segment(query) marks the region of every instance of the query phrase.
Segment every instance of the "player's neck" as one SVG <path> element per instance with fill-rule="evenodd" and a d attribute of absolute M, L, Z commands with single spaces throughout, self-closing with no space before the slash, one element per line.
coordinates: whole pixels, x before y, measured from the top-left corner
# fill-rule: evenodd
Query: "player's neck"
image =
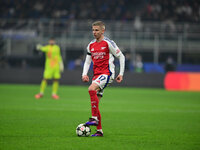
<path fill-rule="evenodd" d="M 96 39 L 96 42 L 101 42 L 104 38 L 103 34 L 99 39 Z"/>

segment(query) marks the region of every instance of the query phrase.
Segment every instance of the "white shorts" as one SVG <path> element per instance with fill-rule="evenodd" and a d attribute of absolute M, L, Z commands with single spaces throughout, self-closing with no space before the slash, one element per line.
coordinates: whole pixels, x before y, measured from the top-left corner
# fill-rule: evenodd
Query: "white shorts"
<path fill-rule="evenodd" d="M 113 82 L 114 78 L 115 77 L 104 74 L 102 74 L 97 77 L 93 79 L 92 83 L 96 83 L 100 88 L 100 89 L 101 90 L 96 93 L 101 96 L 103 95 L 103 89 L 107 87 L 107 86 Z"/>

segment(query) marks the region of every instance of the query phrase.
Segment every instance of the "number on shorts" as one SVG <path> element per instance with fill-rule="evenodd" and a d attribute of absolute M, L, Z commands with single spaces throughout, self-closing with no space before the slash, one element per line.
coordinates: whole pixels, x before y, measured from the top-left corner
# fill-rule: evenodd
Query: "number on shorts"
<path fill-rule="evenodd" d="M 102 75 L 99 77 L 100 82 L 101 81 L 102 81 L 106 79 L 106 77 Z"/>

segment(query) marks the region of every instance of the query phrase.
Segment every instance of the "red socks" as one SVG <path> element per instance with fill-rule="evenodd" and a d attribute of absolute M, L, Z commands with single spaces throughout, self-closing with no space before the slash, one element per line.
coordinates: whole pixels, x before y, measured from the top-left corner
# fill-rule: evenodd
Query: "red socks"
<path fill-rule="evenodd" d="M 91 101 L 91 105 L 92 115 L 93 116 L 97 117 L 99 121 L 99 123 L 97 127 L 97 129 L 102 129 L 101 122 L 101 115 L 99 109 L 99 100 L 97 96 L 97 93 L 94 89 L 93 91 L 89 91 Z"/>
<path fill-rule="evenodd" d="M 94 89 L 94 91 L 89 91 L 91 102 L 92 116 L 98 116 L 98 112 L 99 110 L 98 106 L 99 102 L 97 95 L 97 93 Z"/>
<path fill-rule="evenodd" d="M 97 117 L 99 121 L 97 128 L 97 130 L 100 129 L 102 129 L 101 122 L 101 115 L 99 109 L 98 112 L 98 116 Z"/>

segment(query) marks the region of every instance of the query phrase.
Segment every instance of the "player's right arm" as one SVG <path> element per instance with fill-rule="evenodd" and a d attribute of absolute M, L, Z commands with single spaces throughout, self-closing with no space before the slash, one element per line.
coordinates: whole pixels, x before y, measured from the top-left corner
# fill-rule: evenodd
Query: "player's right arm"
<path fill-rule="evenodd" d="M 48 50 L 48 46 L 42 46 L 41 44 L 37 44 L 36 47 L 37 50 L 39 51 L 39 50 L 43 52 L 47 52 Z"/>
<path fill-rule="evenodd" d="M 89 82 L 89 78 L 87 74 L 89 70 L 90 65 L 92 60 L 91 55 L 89 48 L 89 45 L 87 48 L 87 53 L 84 65 L 82 75 L 82 81 L 85 82 Z"/>

